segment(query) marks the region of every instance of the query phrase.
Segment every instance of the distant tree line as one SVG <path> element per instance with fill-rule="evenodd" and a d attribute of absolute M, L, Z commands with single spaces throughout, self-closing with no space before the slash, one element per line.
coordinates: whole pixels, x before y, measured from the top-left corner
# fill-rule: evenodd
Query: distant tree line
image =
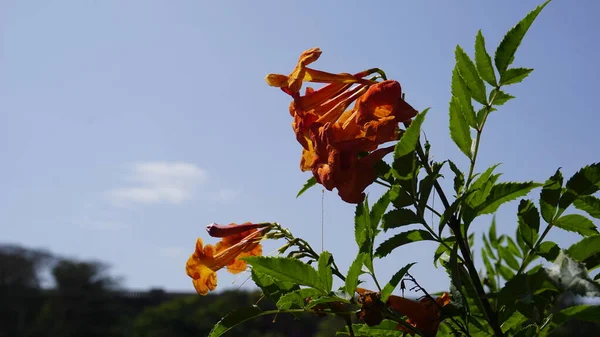
<path fill-rule="evenodd" d="M 193 294 L 170 293 L 157 289 L 144 292 L 131 292 L 119 286 L 119 280 L 108 274 L 108 265 L 97 261 L 81 261 L 55 256 L 49 252 L 16 246 L 0 244 L 0 337 L 169 337 L 206 336 L 217 321 L 232 309 L 255 304 L 267 308 L 274 308 L 273 304 L 261 298 L 260 292 L 229 291 L 204 297 Z M 247 322 L 229 332 L 228 336 L 261 337 L 322 337 L 335 336 L 335 332 L 344 326 L 344 321 L 334 318 L 320 318 L 304 315 L 294 316 L 286 315 L 265 316 Z M 552 337 L 569 336 L 600 336 L 600 328 L 592 323 L 572 322 L 564 328 L 554 333 Z M 44 273 L 51 275 L 53 287 L 49 288 L 42 286 Z M 572 296 L 565 295 L 561 307 L 575 304 Z"/>

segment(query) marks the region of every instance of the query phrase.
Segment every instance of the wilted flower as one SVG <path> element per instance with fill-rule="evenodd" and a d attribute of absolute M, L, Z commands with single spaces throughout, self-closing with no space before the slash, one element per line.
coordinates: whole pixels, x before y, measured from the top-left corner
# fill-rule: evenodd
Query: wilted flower
<path fill-rule="evenodd" d="M 440 308 L 445 306 L 450 303 L 450 298 L 448 293 L 444 293 L 434 301 L 430 298 L 426 297 L 417 302 L 412 300 L 397 296 L 391 296 L 388 298 L 387 305 L 402 314 L 408 317 L 407 323 L 413 326 L 424 334 L 425 337 L 434 337 L 437 333 L 441 319 L 442 321 Z M 406 329 L 403 325 L 399 324 L 398 329 L 411 333 L 410 329 Z"/>
<path fill-rule="evenodd" d="M 399 139 L 402 133 L 397 124 L 410 120 L 418 112 L 403 100 L 400 83 L 388 80 L 380 82 L 365 77 L 378 73 L 382 74 L 381 70 L 375 68 L 354 74 L 345 73 L 335 74 L 325 72 L 306 67 L 321 55 L 320 49 L 312 48 L 302 54 L 294 70 L 290 75 L 271 74 L 266 77 L 268 85 L 279 87 L 293 98 L 289 110 L 294 119 L 293 126 L 298 142 L 303 146 L 300 166 L 303 171 L 311 170 L 316 180 L 330 191 L 336 187 L 341 198 L 349 203 L 358 203 L 364 199 L 364 189 L 377 178 L 373 165 L 394 149 L 392 148 L 376 150 L 381 144 Z M 300 93 L 303 82 L 328 83 L 317 91 L 307 86 L 304 97 Z M 352 103 L 356 103 L 353 108 L 348 109 Z"/>
<path fill-rule="evenodd" d="M 426 297 L 417 302 L 403 297 L 390 295 L 385 305 L 400 313 L 408 318 L 406 322 L 420 331 L 426 337 L 434 337 L 437 333 L 442 318 L 440 309 L 450 303 L 450 298 L 448 293 L 444 293 L 434 301 L 430 298 Z M 359 301 L 363 306 L 359 315 L 359 318 L 364 320 L 377 318 L 374 322 L 382 322 L 379 318 L 384 307 L 383 305 L 373 305 L 380 299 L 380 294 L 363 288 L 357 288 L 356 291 L 359 295 Z M 412 335 L 415 332 L 398 323 L 397 328 Z"/>
<path fill-rule="evenodd" d="M 240 225 L 232 224 L 228 226 L 223 226 L 212 224 L 206 227 L 210 234 L 212 228 L 214 232 L 218 232 L 217 236 L 223 238 L 216 245 L 204 244 L 201 238 L 197 238 L 194 252 L 189 258 L 186 264 L 186 272 L 193 280 L 194 287 L 199 294 L 204 295 L 216 288 L 217 284 L 217 277 L 216 272 L 226 266 L 229 272 L 236 274 L 246 269 L 246 262 L 239 259 L 248 256 L 258 256 L 262 254 L 262 247 L 259 243 L 264 233 L 270 228 L 264 224 L 256 224 L 246 223 Z M 220 231 L 214 231 L 215 228 L 220 229 Z"/>

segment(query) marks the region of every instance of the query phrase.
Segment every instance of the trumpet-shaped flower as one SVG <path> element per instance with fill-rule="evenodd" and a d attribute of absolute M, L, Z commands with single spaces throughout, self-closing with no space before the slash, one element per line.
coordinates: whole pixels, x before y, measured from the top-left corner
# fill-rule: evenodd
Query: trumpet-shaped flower
<path fill-rule="evenodd" d="M 186 265 L 186 274 L 192 278 L 194 287 L 199 294 L 204 295 L 217 288 L 217 277 L 216 272 L 222 268 L 226 267 L 229 272 L 236 274 L 246 269 L 246 262 L 239 259 L 248 256 L 258 256 L 262 254 L 262 248 L 260 242 L 263 232 L 269 229 L 268 227 L 260 226 L 264 228 L 257 229 L 251 224 L 247 223 L 238 226 L 245 230 L 241 231 L 234 223 L 229 226 L 229 236 L 226 228 L 220 232 L 222 239 L 216 245 L 204 244 L 201 238 L 197 238 L 194 252 L 188 259 Z M 210 230 L 211 225 L 209 225 L 209 234 Z"/>
<path fill-rule="evenodd" d="M 358 203 L 364 199 L 364 189 L 376 179 L 376 173 L 372 166 L 391 150 L 387 149 L 381 151 L 377 150 L 380 145 L 387 142 L 398 140 L 402 133 L 398 126 L 399 122 L 407 122 L 418 112 L 402 99 L 401 85 L 396 81 L 386 81 L 379 82 L 365 77 L 378 73 L 383 74 L 379 69 L 373 68 L 354 74 L 345 73 L 335 74 L 312 69 L 307 66 L 316 61 L 321 54 L 320 49 L 314 48 L 303 52 L 293 71 L 289 75 L 271 74 L 266 76 L 268 85 L 279 87 L 293 98 L 288 110 L 294 119 L 292 125 L 298 141 L 303 147 L 300 165 L 302 171 L 311 170 L 316 180 L 329 190 L 337 187 L 340 198 L 351 203 Z M 304 82 L 328 83 L 318 90 L 307 87 L 304 96 L 299 93 Z M 362 157 L 364 151 L 367 155 Z M 354 102 L 354 107 L 349 109 Z"/>

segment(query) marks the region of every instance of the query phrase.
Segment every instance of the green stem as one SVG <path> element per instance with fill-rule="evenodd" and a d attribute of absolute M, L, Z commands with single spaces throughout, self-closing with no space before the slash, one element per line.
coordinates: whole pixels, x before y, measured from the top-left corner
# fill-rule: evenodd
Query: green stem
<path fill-rule="evenodd" d="M 540 245 L 543 241 L 550 230 L 553 226 L 553 222 L 551 221 L 545 229 L 534 245 L 527 253 L 523 259 L 520 267 L 517 273 L 517 275 L 521 274 L 529 264 L 530 263 L 530 259 L 533 253 L 538 250 L 538 249 Z"/>

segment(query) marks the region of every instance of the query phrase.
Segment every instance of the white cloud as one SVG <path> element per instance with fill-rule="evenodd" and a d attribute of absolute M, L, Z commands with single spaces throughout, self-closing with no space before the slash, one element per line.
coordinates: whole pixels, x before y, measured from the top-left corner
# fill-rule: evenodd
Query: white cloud
<path fill-rule="evenodd" d="M 130 174 L 127 179 L 135 185 L 117 188 L 109 191 L 109 197 L 116 204 L 121 205 L 133 203 L 146 204 L 166 203 L 179 204 L 191 198 L 195 187 L 200 184 L 204 183 L 207 179 L 207 175 L 206 171 L 191 163 L 179 162 L 140 162 L 132 165 Z"/>

